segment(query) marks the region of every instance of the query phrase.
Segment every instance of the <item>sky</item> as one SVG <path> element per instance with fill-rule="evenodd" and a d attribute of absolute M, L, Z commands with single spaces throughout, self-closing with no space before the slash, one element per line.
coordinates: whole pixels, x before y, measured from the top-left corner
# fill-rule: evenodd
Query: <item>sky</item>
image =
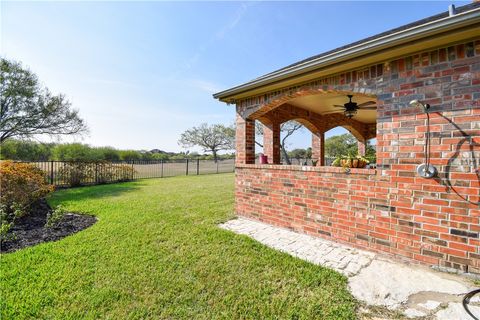
<path fill-rule="evenodd" d="M 451 2 L 458 6 L 469 3 L 456 1 L 352 2 L 341 1 L 291 2 L 93 2 L 16 2 L 0 1 L 0 53 L 2 57 L 19 61 L 38 75 L 41 82 L 53 92 L 65 94 L 87 123 L 90 131 L 87 136 L 75 138 L 75 141 L 98 146 L 111 146 L 122 149 L 159 149 L 169 151 L 185 151 L 177 143 L 180 134 L 187 129 L 205 122 L 210 123 L 233 124 L 235 115 L 235 108 L 213 99 L 212 94 L 247 81 L 300 60 L 425 17 L 445 11 Z M 288 149 L 310 147 L 311 139 L 307 129 L 291 137 Z M 340 129 L 333 129 L 326 136 L 345 132 Z"/>

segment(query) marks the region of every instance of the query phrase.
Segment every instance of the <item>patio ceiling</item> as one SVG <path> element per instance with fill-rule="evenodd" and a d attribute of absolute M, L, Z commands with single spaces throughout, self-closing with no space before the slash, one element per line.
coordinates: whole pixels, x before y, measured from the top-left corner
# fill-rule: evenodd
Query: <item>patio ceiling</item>
<path fill-rule="evenodd" d="M 319 115 L 328 114 L 333 111 L 342 111 L 342 108 L 335 108 L 334 105 L 343 105 L 349 100 L 345 94 L 333 93 L 312 95 L 295 98 L 289 101 L 288 104 L 319 114 Z M 377 114 L 375 110 L 358 110 L 357 114 L 352 118 L 363 123 L 370 124 L 376 123 Z M 375 99 L 371 97 L 360 95 L 354 95 L 352 101 L 360 104 L 369 101 L 375 101 Z"/>

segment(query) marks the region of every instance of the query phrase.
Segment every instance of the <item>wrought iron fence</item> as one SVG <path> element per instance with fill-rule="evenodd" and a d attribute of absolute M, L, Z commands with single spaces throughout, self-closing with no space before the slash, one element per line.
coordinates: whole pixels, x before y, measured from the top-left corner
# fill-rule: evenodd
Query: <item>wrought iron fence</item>
<path fill-rule="evenodd" d="M 218 160 L 217 163 L 213 160 L 187 159 L 181 159 L 179 160 L 142 160 L 109 162 L 103 161 L 88 162 L 84 161 L 41 161 L 27 162 L 37 166 L 45 172 L 46 180 L 51 184 L 60 187 L 69 187 L 85 185 L 90 185 L 119 182 L 150 178 L 160 178 L 184 175 L 198 175 L 234 172 L 235 166 L 235 159 Z"/>

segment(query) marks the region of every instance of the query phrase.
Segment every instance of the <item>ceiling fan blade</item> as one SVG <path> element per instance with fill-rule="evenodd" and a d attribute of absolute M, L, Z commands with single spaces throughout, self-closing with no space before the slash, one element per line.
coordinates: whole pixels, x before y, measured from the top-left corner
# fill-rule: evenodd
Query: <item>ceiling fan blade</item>
<path fill-rule="evenodd" d="M 365 107 L 361 107 L 358 109 L 363 110 L 377 110 L 377 106 L 369 106 Z"/>
<path fill-rule="evenodd" d="M 336 110 L 334 111 L 324 112 L 321 114 L 328 114 L 337 113 L 341 113 L 344 111 L 338 110 L 339 111 Z"/>
<path fill-rule="evenodd" d="M 376 102 L 374 101 L 370 101 L 356 105 L 359 107 L 367 106 L 376 104 Z"/>
<path fill-rule="evenodd" d="M 332 105 L 335 107 L 345 108 L 345 106 L 337 105 Z"/>

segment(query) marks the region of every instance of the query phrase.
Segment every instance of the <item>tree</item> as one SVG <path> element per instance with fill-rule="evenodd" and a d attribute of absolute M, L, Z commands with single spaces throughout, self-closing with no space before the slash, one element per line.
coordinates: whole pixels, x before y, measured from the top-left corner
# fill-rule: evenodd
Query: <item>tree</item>
<path fill-rule="evenodd" d="M 287 164 L 291 164 L 290 158 L 286 150 L 286 145 L 287 139 L 297 131 L 301 131 L 304 127 L 303 125 L 293 120 L 282 123 L 280 126 L 281 139 L 280 144 L 282 155 L 285 160 Z M 256 136 L 263 136 L 263 125 L 258 121 L 256 121 L 255 126 Z M 255 143 L 261 147 L 263 147 L 262 143 L 261 145 L 255 138 Z"/>
<path fill-rule="evenodd" d="M 29 141 L 10 139 L 1 145 L 0 154 L 0 159 L 18 160 L 35 161 L 45 161 L 50 159 L 52 150 L 55 144 L 49 143 L 40 143 L 33 141 Z"/>
<path fill-rule="evenodd" d="M 64 95 L 54 95 L 46 88 L 42 87 L 36 75 L 29 70 L 22 67 L 20 63 L 1 58 L 0 63 L 0 144 L 6 140 L 12 138 L 30 138 L 34 136 L 43 134 L 54 135 L 72 135 L 86 132 L 87 128 L 84 122 L 79 116 L 78 111 L 71 108 L 71 105 Z"/>
<path fill-rule="evenodd" d="M 310 146 L 309 148 L 305 149 L 298 148 L 294 149 L 293 150 L 288 152 L 289 157 L 292 159 L 292 158 L 301 159 L 310 159 L 312 155 L 312 150 Z"/>
<path fill-rule="evenodd" d="M 59 161 L 95 161 L 102 160 L 99 154 L 92 148 L 88 145 L 79 143 L 69 143 L 65 144 L 59 144 L 54 147 L 52 151 L 52 159 Z"/>
<path fill-rule="evenodd" d="M 226 126 L 219 124 L 208 125 L 207 123 L 204 123 L 199 126 L 189 129 L 182 133 L 178 143 L 185 148 L 196 146 L 203 148 L 204 152 L 211 152 L 216 163 L 218 159 L 218 152 L 221 150 L 234 150 L 235 132 L 234 126 Z"/>
<path fill-rule="evenodd" d="M 333 136 L 325 139 L 325 156 L 331 158 L 343 155 L 347 155 L 350 154 L 355 155 L 358 153 L 358 149 L 357 140 L 354 136 L 349 133 L 345 133 L 345 134 Z"/>
<path fill-rule="evenodd" d="M 133 150 L 121 150 L 120 152 L 119 150 L 120 159 L 122 160 L 129 161 L 136 160 L 140 160 L 144 157 L 142 155 L 139 151 Z"/>
<path fill-rule="evenodd" d="M 98 147 L 94 148 L 97 153 L 99 154 L 99 158 L 103 160 L 110 161 L 116 161 L 120 160 L 120 158 L 119 151 L 112 147 L 107 147 Z"/>

